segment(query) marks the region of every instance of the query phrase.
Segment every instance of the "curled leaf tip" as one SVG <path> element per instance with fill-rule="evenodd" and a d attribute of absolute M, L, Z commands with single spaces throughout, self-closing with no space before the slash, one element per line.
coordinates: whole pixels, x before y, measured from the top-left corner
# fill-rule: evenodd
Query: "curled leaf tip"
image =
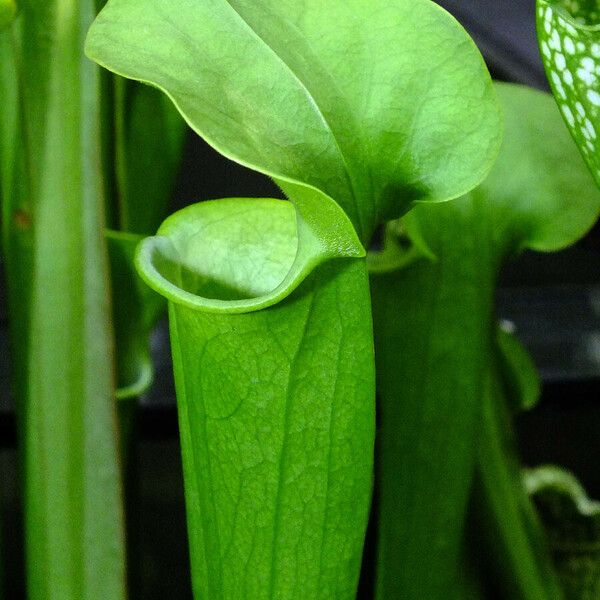
<path fill-rule="evenodd" d="M 115 395 L 118 400 L 138 397 L 147 391 L 153 380 L 154 373 L 149 342 L 150 335 L 160 317 L 166 312 L 166 304 L 164 299 L 152 291 L 140 278 L 134 268 L 135 249 L 145 236 L 120 231 L 106 230 L 105 235 L 107 242 L 111 276 L 113 320 L 115 327 L 115 341 L 117 380 Z"/>
<path fill-rule="evenodd" d="M 141 276 L 151 288 L 176 303 L 206 312 L 242 313 L 262 309 L 277 303 L 286 297 L 321 263 L 332 258 L 360 255 L 362 248 L 357 247 L 356 239 L 350 237 L 347 243 L 334 248 L 320 236 L 320 228 L 315 229 L 290 202 L 271 199 L 231 198 L 200 203 L 179 211 L 164 222 L 157 235 L 142 241 L 137 252 L 136 265 Z"/>
<path fill-rule="evenodd" d="M 590 599 L 600 597 L 600 503 L 589 498 L 581 484 L 571 472 L 554 465 L 547 465 L 531 470 L 527 470 L 524 475 L 526 488 L 533 499 L 545 528 L 546 534 L 560 581 L 567 599 Z"/>

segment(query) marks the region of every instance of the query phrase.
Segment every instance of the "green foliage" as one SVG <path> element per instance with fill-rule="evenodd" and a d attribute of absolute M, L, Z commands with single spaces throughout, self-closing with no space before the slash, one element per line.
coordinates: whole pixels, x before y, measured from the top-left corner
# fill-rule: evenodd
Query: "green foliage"
<path fill-rule="evenodd" d="M 600 200 L 549 96 L 514 86 L 498 85 L 507 131 L 497 163 L 501 120 L 495 92 L 479 53 L 458 23 L 430 0 L 278 0 L 110 0 L 88 33 L 87 54 L 114 72 L 152 87 L 99 74 L 81 55 L 85 26 L 92 20 L 96 4 L 25 1 L 10 33 L 0 34 L 0 89 L 5 106 L 0 118 L 0 160 L 4 251 L 7 264 L 21 425 L 24 435 L 29 596 L 34 599 L 115 599 L 125 597 L 119 479 L 111 402 L 114 391 L 107 272 L 111 266 L 119 399 L 142 393 L 152 379 L 147 337 L 165 303 L 134 275 L 132 259 L 141 234 L 152 232 L 162 219 L 185 129 L 170 100 L 191 127 L 225 156 L 273 178 L 292 201 L 236 198 L 200 203 L 172 215 L 136 250 L 136 266 L 147 284 L 168 299 L 183 455 L 194 592 L 199 599 L 349 599 L 355 595 L 371 497 L 375 427 L 375 376 L 381 399 L 381 492 L 377 597 L 438 600 L 482 593 L 478 574 L 460 579 L 468 502 L 482 523 L 481 543 L 494 558 L 493 575 L 507 596 L 529 600 L 560 598 L 536 517 L 521 485 L 511 435 L 510 412 L 534 405 L 540 389 L 532 362 L 517 340 L 495 325 L 494 290 L 501 265 L 526 248 L 547 251 L 563 248 L 584 234 L 599 214 Z M 542 47 L 562 113 L 596 178 L 596 44 L 594 3 L 567 3 L 572 13 L 540 0 Z M 379 224 L 402 217 L 386 225 L 383 253 L 365 258 L 365 249 Z M 14 17 L 14 5 L 0 0 L 0 28 Z M 112 227 L 103 238 L 104 207 Z"/>
<path fill-rule="evenodd" d="M 485 241 L 488 235 L 485 204 L 469 197 L 444 204 L 417 208 L 419 220 L 436 260 L 422 258 L 403 268 L 371 273 L 371 278 L 380 419 L 379 444 L 380 475 L 379 536 L 377 598 L 446 599 L 455 595 L 462 551 L 466 506 L 473 470 L 473 458 L 483 373 L 487 358 L 487 326 L 491 310 L 492 280 L 483 266 L 489 259 Z"/>
<path fill-rule="evenodd" d="M 195 594 L 199 597 L 230 598 L 353 598 L 370 498 L 374 427 L 374 393 L 372 336 L 364 248 L 379 222 L 402 215 L 417 201 L 444 200 L 459 196 L 479 182 L 490 168 L 498 148 L 500 119 L 493 91 L 481 57 L 466 34 L 448 14 L 429 1 L 374 2 L 220 1 L 209 3 L 111 0 L 88 34 L 87 52 L 95 60 L 119 74 L 152 84 L 168 94 L 192 128 L 224 155 L 275 179 L 292 201 L 228 199 L 192 206 L 167 220 L 156 236 L 142 243 L 137 264 L 146 282 L 170 300 L 171 331 L 178 393 Z"/>
<path fill-rule="evenodd" d="M 116 214 L 114 226 L 122 232 L 147 235 L 155 233 L 168 211 L 174 180 L 180 161 L 186 129 L 185 123 L 168 98 L 157 89 L 114 76 L 114 118 L 115 154 L 113 167 L 116 172 L 116 206 L 112 210 Z"/>
<path fill-rule="evenodd" d="M 502 379 L 493 367 L 487 370 L 481 402 L 481 411 L 476 458 L 477 464 L 471 502 L 471 507 L 478 534 L 476 542 L 472 547 L 471 554 L 479 557 L 494 584 L 494 588 L 501 590 L 502 597 L 518 600 L 560 600 L 563 596 L 553 569 L 545 537 L 537 516 L 522 484 L 520 467 L 516 451 L 516 444 L 512 430 L 511 416 Z"/>
<path fill-rule="evenodd" d="M 597 218 L 600 205 L 600 197 L 576 152 L 548 95 L 518 86 L 497 85 L 497 91 L 504 107 L 506 132 L 499 158 L 489 176 L 475 191 L 489 207 L 491 223 L 490 244 L 497 262 L 508 260 L 525 248 L 546 252 L 559 250 L 573 243 L 587 233 Z"/>
<path fill-rule="evenodd" d="M 226 598 L 354 597 L 370 500 L 374 430 L 374 374 L 368 294 L 364 260 L 356 258 L 323 263 L 332 253 L 285 200 L 231 199 L 197 204 L 169 217 L 156 236 L 145 241 L 139 250 L 139 269 L 149 284 L 171 299 L 170 317 L 182 440 L 195 593 L 199 597 Z M 349 257 L 364 254 L 359 243 L 350 239 L 342 245 Z"/>
<path fill-rule="evenodd" d="M 16 4 L 14 0 L 0 0 L 0 31 L 8 27 L 12 22 L 16 16 L 17 8 Z"/>
<path fill-rule="evenodd" d="M 598 26 L 600 22 L 600 9 L 597 0 L 537 0 L 537 28 L 542 57 L 550 84 L 563 117 L 598 185 L 600 185 L 600 153 L 598 143 L 598 136 L 600 132 L 600 33 Z"/>
<path fill-rule="evenodd" d="M 537 391 L 526 356 L 514 352 L 514 343 L 502 336 L 498 345 L 493 307 L 493 292 L 501 265 L 525 248 L 548 250 L 561 248 L 579 238 L 592 226 L 600 209 L 600 197 L 564 126 L 551 96 L 516 86 L 497 85 L 497 91 L 504 107 L 506 131 L 499 158 L 485 181 L 465 197 L 446 204 L 420 205 L 403 219 L 403 230 L 417 239 L 417 248 L 426 248 L 430 258 L 410 262 L 389 260 L 389 248 L 383 252 L 385 268 L 380 267 L 377 256 L 370 257 L 378 388 L 381 398 L 381 461 L 380 556 L 378 583 L 379 597 L 448 598 L 456 590 L 467 501 L 475 464 L 478 424 L 492 373 L 501 367 L 500 398 L 509 394 L 517 404 L 532 404 Z M 509 541 L 522 534 L 521 510 L 515 507 L 514 467 L 503 464 L 504 445 L 486 444 L 485 436 L 479 440 L 479 476 L 490 522 L 503 518 L 516 531 L 506 537 L 504 565 L 519 567 L 513 576 L 527 598 L 553 597 L 543 567 L 537 567 L 536 554 L 527 547 L 527 535 L 514 544 Z M 494 422 L 492 413 L 489 431 L 503 430 L 504 424 Z M 387 241 L 393 243 L 396 223 L 388 227 Z M 495 484 L 492 465 L 506 485 Z M 491 508 L 507 506 L 507 513 Z"/>
<path fill-rule="evenodd" d="M 600 503 L 589 499 L 581 485 L 571 473 L 554 466 L 546 466 L 526 471 L 524 476 L 527 489 L 534 500 L 546 529 L 555 564 L 568 600 L 594 600 L 600 596 Z"/>
<path fill-rule="evenodd" d="M 149 347 L 149 337 L 158 320 L 164 313 L 166 308 L 164 299 L 149 288 L 139 277 L 134 267 L 134 257 L 135 249 L 144 236 L 109 230 L 106 234 L 111 275 L 113 310 L 113 323 L 115 335 L 116 365 L 117 378 L 116 391 L 116 399 L 137 398 L 149 387 L 153 378 L 153 367 Z"/>
<path fill-rule="evenodd" d="M 305 220 L 304 215 L 295 212 L 292 204 L 251 199 L 226 199 L 197 205 L 183 210 L 166 220 L 156 237 L 147 239 L 139 248 L 140 273 L 150 285 L 170 300 L 190 307 L 211 312 L 240 313 L 269 307 L 284 299 L 320 264 L 332 258 L 365 256 L 365 252 L 343 213 L 333 204 L 329 213 L 316 205 Z M 275 252 L 269 245 L 263 250 L 263 237 L 268 233 L 278 245 Z M 248 243 L 248 250 L 243 246 L 232 256 L 232 239 Z M 257 213 L 263 216 L 264 222 L 257 221 Z M 275 211 L 272 216 L 266 208 Z"/>
<path fill-rule="evenodd" d="M 116 599 L 124 597 L 123 532 L 112 383 L 113 373 L 108 307 L 107 267 L 103 234 L 103 197 L 99 172 L 99 101 L 97 68 L 80 58 L 84 32 L 95 14 L 91 1 L 74 3 L 29 1 L 20 3 L 20 16 L 2 42 L 2 98 L 8 98 L 8 113 L 2 117 L 2 161 L 4 244 L 10 290 L 9 296 L 18 382 L 17 388 L 25 475 L 25 524 L 28 591 L 30 599 Z"/>
<path fill-rule="evenodd" d="M 304 187 L 301 194 L 333 198 L 347 213 L 364 244 L 380 221 L 402 215 L 415 200 L 443 200 L 458 196 L 478 183 L 491 166 L 499 142 L 497 109 L 482 59 L 467 35 L 449 15 L 429 1 L 365 2 L 240 1 L 204 3 L 131 0 L 111 0 L 100 14 L 87 39 L 87 53 L 99 63 L 124 76 L 149 82 L 167 92 L 193 129 L 226 156 L 275 178 L 300 207 L 298 184 Z"/>
<path fill-rule="evenodd" d="M 113 368 L 117 366 L 117 398 L 133 397 L 145 390 L 153 378 L 147 336 L 166 303 L 142 282 L 133 267 L 133 252 L 140 238 L 123 232 L 108 232 L 116 357 L 112 356 L 113 345 L 107 283 L 107 249 L 103 233 L 104 206 L 119 205 L 119 225 L 150 234 L 164 217 L 183 140 L 184 122 L 158 91 L 123 79 L 118 103 L 98 83 L 98 71 L 82 58 L 84 34 L 94 15 L 94 5 L 83 3 L 76 7 L 62 2 L 44 3 L 22 2 L 19 18 L 0 37 L 0 196 L 2 200 L 2 241 L 10 310 L 12 389 L 23 447 L 26 517 L 28 592 L 31 598 L 118 598 L 124 596 L 124 559 L 120 483 L 121 475 L 117 469 Z M 116 151 L 101 170 L 99 158 L 105 144 Z M 101 186 L 117 169 L 119 190 Z M 14 3 L 0 5 L 0 22 L 8 13 L 2 11 Z M 134 146 L 144 147 L 144 153 L 134 152 Z M 99 136 L 99 116 L 104 133 Z"/>
<path fill-rule="evenodd" d="M 147 336 L 167 304 L 143 283 L 133 268 L 133 254 L 140 237 L 124 232 L 107 232 L 110 265 L 106 264 L 103 205 L 118 208 L 118 226 L 152 234 L 164 216 L 185 132 L 184 121 L 157 90 L 120 79 L 118 99 L 98 84 L 98 73 L 82 58 L 84 33 L 93 15 L 91 4 L 74 8 L 55 2 L 40 10 L 36 2 L 24 2 L 19 20 L 0 36 L 0 173 L 3 222 L 2 239 L 10 309 L 12 386 L 24 449 L 28 582 L 31 598 L 115 598 L 124 596 L 124 558 L 119 474 L 117 466 L 113 396 L 113 366 L 117 370 L 116 398 L 136 398 L 153 380 Z M 126 455 L 131 406 L 121 414 L 123 460 Z M 107 266 L 112 280 L 112 320 L 109 315 Z M 98 159 L 105 146 L 113 150 L 101 167 Z M 109 182 L 117 170 L 117 186 L 102 188 L 103 180 Z M 97 130 L 101 99 L 103 136 Z M 62 92 L 71 94 L 69 103 L 61 100 Z M 115 366 L 111 352 L 115 335 Z"/>
<path fill-rule="evenodd" d="M 532 409 L 537 403 L 541 394 L 541 380 L 531 357 L 514 333 L 505 323 L 500 323 L 496 331 L 496 349 L 498 366 L 504 386 L 504 390 L 511 407 L 515 413 Z"/>
<path fill-rule="evenodd" d="M 105 125 L 109 128 L 106 143 L 114 152 L 105 166 L 105 177 L 109 182 L 114 176 L 114 188 L 106 208 L 115 229 L 106 231 L 110 264 L 113 320 L 116 346 L 117 387 L 116 394 L 118 399 L 137 398 L 148 389 L 153 379 L 153 369 L 149 349 L 149 335 L 159 319 L 166 311 L 166 302 L 142 282 L 133 266 L 135 247 L 143 237 L 154 233 L 168 212 L 168 205 L 182 151 L 186 128 L 185 123 L 167 98 L 156 89 L 106 73 L 114 87 L 113 93 L 112 112 Z"/>
<path fill-rule="evenodd" d="M 18 403 L 22 404 L 26 395 L 27 377 L 28 336 L 23 336 L 23 331 L 28 331 L 31 287 L 33 233 L 32 202 L 29 188 L 31 184 L 27 178 L 25 148 L 23 143 L 24 127 L 20 102 L 21 82 L 17 67 L 17 60 L 20 53 L 20 37 L 9 30 L 0 34 L 0 87 L 2 91 L 3 107 L 0 113 L 0 194 L 2 217 L 2 247 L 7 285 L 7 293 L 11 316 L 10 320 L 12 368 L 11 390 Z M 16 411 L 20 419 L 21 411 Z"/>

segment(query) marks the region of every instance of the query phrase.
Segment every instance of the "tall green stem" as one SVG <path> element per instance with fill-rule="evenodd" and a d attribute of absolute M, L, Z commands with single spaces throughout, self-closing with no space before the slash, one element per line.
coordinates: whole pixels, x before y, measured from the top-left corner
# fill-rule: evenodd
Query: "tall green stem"
<path fill-rule="evenodd" d="M 20 284 L 31 287 L 31 305 L 25 314 L 13 312 L 13 324 L 29 342 L 26 352 L 17 356 L 17 368 L 28 374 L 18 406 L 21 412 L 25 476 L 25 518 L 28 592 L 31 599 L 57 600 L 120 599 L 124 597 L 123 534 L 113 398 L 112 341 L 110 331 L 100 152 L 98 75 L 95 67 L 83 56 L 83 38 L 95 14 L 92 1 L 56 0 L 49 2 L 23 1 L 16 47 L 22 49 L 14 64 L 20 79 L 22 138 L 19 142 L 24 147 L 30 211 L 13 213 L 5 227 L 28 225 L 32 230 L 32 246 L 21 253 L 19 245 L 6 244 L 9 270 L 20 275 Z M 19 198 L 12 196 L 6 206 L 14 207 Z"/>
<path fill-rule="evenodd" d="M 507 429 L 495 412 L 505 393 L 521 394 L 526 405 L 535 389 L 526 380 L 499 392 L 496 371 L 499 351 L 492 308 L 494 287 L 502 264 L 526 248 L 549 251 L 559 249 L 579 238 L 598 217 L 600 195 L 585 186 L 590 180 L 549 96 L 524 88 L 503 84 L 496 88 L 505 110 L 506 135 L 496 165 L 480 186 L 464 197 L 447 204 L 418 206 L 401 222 L 415 246 L 412 252 L 431 255 L 406 267 L 407 257 L 396 249 L 398 264 L 394 266 L 393 249 L 373 258 L 372 275 L 377 367 L 382 409 L 382 461 L 379 592 L 382 600 L 393 597 L 446 598 L 455 596 L 454 580 L 461 565 L 462 530 L 467 498 L 477 455 L 484 525 L 497 533 L 490 536 L 491 551 L 515 581 L 513 594 L 523 593 L 525 598 L 554 598 L 557 589 L 538 534 L 530 535 L 532 511 L 523 507 L 523 496 L 509 446 L 500 435 Z M 506 377 L 529 363 L 516 342 L 502 347 Z M 391 224 L 387 231 L 388 237 L 399 224 Z"/>
<path fill-rule="evenodd" d="M 20 22 L 16 22 L 12 28 L 0 33 L 0 95 L 2 99 L 2 109 L 0 113 L 0 193 L 2 217 L 2 249 L 8 296 L 11 362 L 11 392 L 17 403 L 17 409 L 21 407 L 26 396 L 27 374 L 28 336 L 23 334 L 29 329 L 31 287 L 33 232 L 32 203 L 27 164 L 26 140 L 23 119 L 22 87 L 23 83 L 19 67 L 21 60 Z M 17 410 L 17 416 L 22 419 L 22 410 Z"/>
<path fill-rule="evenodd" d="M 372 257 L 371 276 L 380 414 L 380 472 L 379 541 L 377 597 L 383 600 L 390 598 L 441 600 L 457 596 L 467 504 L 472 477 L 483 373 L 489 356 L 489 323 L 491 319 L 493 269 L 490 263 L 485 205 L 470 200 L 448 204 L 443 211 L 432 211 L 426 225 L 438 232 L 433 249 L 437 260 L 421 258 L 405 268 L 378 270 L 394 250 L 394 240 L 391 235 L 384 255 Z"/>
<path fill-rule="evenodd" d="M 552 565 L 541 525 L 538 520 L 535 510 L 525 491 L 514 447 L 511 420 L 501 382 L 496 372 L 490 372 L 483 401 L 483 407 L 474 491 L 475 505 L 479 515 L 478 522 L 485 539 L 486 552 L 491 558 L 489 565 L 507 596 L 516 600 L 556 600 L 563 597 Z"/>

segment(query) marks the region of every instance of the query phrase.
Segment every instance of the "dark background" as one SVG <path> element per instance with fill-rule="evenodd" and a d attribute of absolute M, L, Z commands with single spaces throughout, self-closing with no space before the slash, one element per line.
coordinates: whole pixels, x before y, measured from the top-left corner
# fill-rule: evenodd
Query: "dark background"
<path fill-rule="evenodd" d="M 553 255 L 526 254 L 504 271 L 498 301 L 498 314 L 514 323 L 518 333 L 532 353 L 543 378 L 543 398 L 538 407 L 518 419 L 517 428 L 522 458 L 527 465 L 557 462 L 575 471 L 591 494 L 600 498 L 600 471 L 597 458 L 600 454 L 600 406 L 598 399 L 600 372 L 600 237 L 596 229 L 574 247 Z M 154 334 L 153 349 L 157 363 L 156 385 L 139 403 L 136 421 L 138 442 L 133 451 L 128 479 L 128 520 L 131 556 L 135 556 L 130 573 L 131 597 L 152 600 L 191 598 L 180 458 L 174 394 L 166 327 L 164 323 Z M 439 2 L 460 20 L 478 43 L 495 78 L 548 89 L 537 49 L 533 0 L 445 0 Z M 280 192 L 270 180 L 224 159 L 190 132 L 173 200 L 173 209 L 203 199 L 237 196 L 281 196 Z M 4 517 L 3 544 L 6 598 L 23 598 L 22 549 L 14 421 L 8 396 L 8 360 L 0 360 L 0 461 Z M 0 352 L 3 359 L 8 356 L 5 302 L 0 313 Z M 367 560 L 373 544 L 367 544 Z"/>

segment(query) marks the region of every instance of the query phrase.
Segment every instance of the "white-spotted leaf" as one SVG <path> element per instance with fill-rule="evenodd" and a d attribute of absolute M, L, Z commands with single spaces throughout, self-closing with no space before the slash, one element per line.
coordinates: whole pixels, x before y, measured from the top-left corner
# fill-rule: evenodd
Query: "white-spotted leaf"
<path fill-rule="evenodd" d="M 563 117 L 598 185 L 600 185 L 600 146 L 598 138 L 600 133 L 600 7 L 596 0 L 537 0 L 537 25 L 541 54 L 550 84 Z"/>

